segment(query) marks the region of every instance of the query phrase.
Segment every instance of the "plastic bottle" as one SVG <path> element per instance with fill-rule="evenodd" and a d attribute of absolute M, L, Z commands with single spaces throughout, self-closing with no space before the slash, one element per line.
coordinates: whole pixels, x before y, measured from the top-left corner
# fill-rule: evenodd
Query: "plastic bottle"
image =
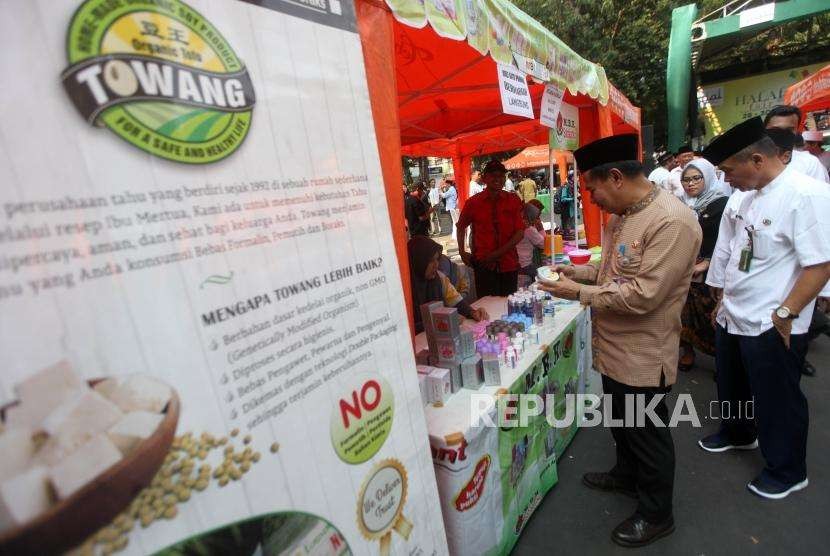
<path fill-rule="evenodd" d="M 555 303 L 552 298 L 545 301 L 544 311 L 545 319 L 546 324 L 551 325 L 554 323 L 555 311 Z"/>
<path fill-rule="evenodd" d="M 533 324 L 539 325 L 543 325 L 544 321 L 544 297 L 537 294 L 534 296 L 533 305 Z"/>
<path fill-rule="evenodd" d="M 540 332 L 538 327 L 534 324 L 529 327 L 528 333 L 531 343 L 535 345 L 540 345 Z"/>

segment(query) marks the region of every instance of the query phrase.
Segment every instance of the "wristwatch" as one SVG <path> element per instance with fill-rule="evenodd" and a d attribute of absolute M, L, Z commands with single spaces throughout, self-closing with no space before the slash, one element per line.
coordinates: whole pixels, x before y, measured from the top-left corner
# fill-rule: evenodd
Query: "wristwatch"
<path fill-rule="evenodd" d="M 782 305 L 778 307 L 775 311 L 776 316 L 781 319 L 796 319 L 799 315 L 794 313 L 787 307 Z"/>

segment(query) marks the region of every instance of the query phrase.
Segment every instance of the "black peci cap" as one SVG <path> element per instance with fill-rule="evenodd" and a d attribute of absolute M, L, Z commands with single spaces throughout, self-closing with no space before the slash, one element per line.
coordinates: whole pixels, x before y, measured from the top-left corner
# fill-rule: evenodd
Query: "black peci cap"
<path fill-rule="evenodd" d="M 659 157 L 657 162 L 661 165 L 665 163 L 669 160 L 675 156 L 672 153 L 668 152 L 663 154 Z"/>
<path fill-rule="evenodd" d="M 707 148 L 703 152 L 703 157 L 711 163 L 717 166 L 725 160 L 747 147 L 767 136 L 763 120 L 759 117 L 755 117 L 738 124 L 712 140 Z"/>
<path fill-rule="evenodd" d="M 634 134 L 627 134 L 608 137 L 595 141 L 577 149 L 573 154 L 579 170 L 583 172 L 604 164 L 626 161 L 638 161 L 638 137 Z"/>

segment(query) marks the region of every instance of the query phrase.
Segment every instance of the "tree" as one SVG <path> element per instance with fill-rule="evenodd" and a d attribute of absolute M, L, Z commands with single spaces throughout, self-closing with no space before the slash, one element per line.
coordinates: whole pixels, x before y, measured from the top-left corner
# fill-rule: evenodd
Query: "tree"
<path fill-rule="evenodd" d="M 691 0 L 513 0 L 516 5 L 550 30 L 581 56 L 603 66 L 610 81 L 626 95 L 634 104 L 642 109 L 643 124 L 654 124 L 654 145 L 665 144 L 667 121 L 666 94 L 666 63 L 672 11 L 675 7 L 689 4 Z M 830 16 L 820 16 L 785 25 L 748 41 L 733 51 L 713 60 L 703 62 L 705 70 L 735 64 L 736 58 L 745 63 L 754 57 L 792 55 L 794 51 L 812 46 L 811 41 L 818 39 L 827 41 Z M 696 2 L 701 16 L 724 5 L 727 0 L 705 0 Z"/>

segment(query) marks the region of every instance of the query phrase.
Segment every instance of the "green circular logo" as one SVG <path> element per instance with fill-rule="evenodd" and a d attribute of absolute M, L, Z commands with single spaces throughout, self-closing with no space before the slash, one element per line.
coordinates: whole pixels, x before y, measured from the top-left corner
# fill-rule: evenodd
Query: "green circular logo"
<path fill-rule="evenodd" d="M 198 12 L 179 0 L 124 2 L 108 0 L 86 0 L 72 17 L 67 36 L 67 53 L 69 65 L 62 75 L 63 86 L 79 112 L 90 124 L 107 127 L 123 139 L 146 152 L 169 160 L 195 164 L 215 162 L 228 156 L 240 146 L 250 128 L 255 96 L 250 75 L 229 44 L 217 29 Z"/>
<path fill-rule="evenodd" d="M 391 431 L 394 409 L 394 401 L 391 387 L 386 380 L 378 376 L 364 376 L 355 377 L 337 400 L 331 416 L 331 440 L 336 453 L 341 460 L 350 464 L 358 464 L 367 461 L 379 451 Z"/>

